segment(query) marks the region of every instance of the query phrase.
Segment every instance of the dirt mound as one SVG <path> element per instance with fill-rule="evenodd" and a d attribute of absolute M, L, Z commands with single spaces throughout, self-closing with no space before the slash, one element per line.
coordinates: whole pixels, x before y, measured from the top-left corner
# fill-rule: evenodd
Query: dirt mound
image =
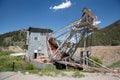
<path fill-rule="evenodd" d="M 94 56 L 95 56 L 99 57 L 102 61 L 104 65 L 108 65 L 116 62 L 120 60 L 120 46 L 92 46 L 94 47 L 89 47 L 88 50 L 91 51 L 91 55 Z M 80 51 L 84 50 L 84 48 L 78 48 L 74 56 L 79 57 L 80 55 Z"/>
<path fill-rule="evenodd" d="M 7 51 L 20 52 L 25 52 L 25 50 L 24 50 L 18 46 L 8 46 L 10 47 L 2 48 L 1 47 L 2 51 Z"/>

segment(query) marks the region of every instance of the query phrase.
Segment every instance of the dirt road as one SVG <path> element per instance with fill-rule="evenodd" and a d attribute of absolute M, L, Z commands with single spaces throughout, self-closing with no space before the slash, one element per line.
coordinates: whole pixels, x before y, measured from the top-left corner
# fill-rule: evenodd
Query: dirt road
<path fill-rule="evenodd" d="M 106 74 L 92 73 L 88 73 L 84 74 L 87 76 L 80 78 L 67 77 L 59 76 L 55 77 L 45 76 L 41 76 L 33 74 L 26 74 L 18 73 L 12 76 L 10 76 L 3 80 L 120 80 L 120 78 L 116 76 L 115 76 L 112 74 Z"/>

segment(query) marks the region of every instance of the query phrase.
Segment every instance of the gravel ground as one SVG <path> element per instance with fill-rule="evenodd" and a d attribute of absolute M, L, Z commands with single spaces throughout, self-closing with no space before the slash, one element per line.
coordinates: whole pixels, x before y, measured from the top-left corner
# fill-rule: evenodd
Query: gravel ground
<path fill-rule="evenodd" d="M 5 79 L 3 80 L 120 80 L 120 77 L 115 76 L 112 74 L 107 74 L 93 73 L 85 73 L 86 76 L 81 78 L 65 77 L 60 76 L 56 77 L 45 76 L 41 76 L 33 74 L 26 74 L 18 73 L 12 76 L 8 77 Z"/>
<path fill-rule="evenodd" d="M 0 80 L 3 80 L 7 78 L 16 74 L 16 72 L 0 72 Z"/>

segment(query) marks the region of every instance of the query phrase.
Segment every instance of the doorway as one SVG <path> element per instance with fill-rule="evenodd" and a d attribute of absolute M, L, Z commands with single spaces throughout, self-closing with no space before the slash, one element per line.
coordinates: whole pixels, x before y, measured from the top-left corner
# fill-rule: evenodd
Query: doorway
<path fill-rule="evenodd" d="M 34 59 L 38 58 L 37 57 L 37 53 L 34 53 Z"/>

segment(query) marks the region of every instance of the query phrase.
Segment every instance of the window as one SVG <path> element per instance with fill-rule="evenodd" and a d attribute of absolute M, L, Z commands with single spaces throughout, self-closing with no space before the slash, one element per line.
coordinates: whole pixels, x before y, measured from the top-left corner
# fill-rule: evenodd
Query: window
<path fill-rule="evenodd" d="M 43 36 L 47 35 L 47 33 L 40 33 L 40 35 L 44 35 Z"/>
<path fill-rule="evenodd" d="M 28 45 L 24 45 L 24 49 L 27 49 L 28 51 Z"/>
<path fill-rule="evenodd" d="M 34 37 L 34 40 L 38 40 L 38 37 Z"/>

